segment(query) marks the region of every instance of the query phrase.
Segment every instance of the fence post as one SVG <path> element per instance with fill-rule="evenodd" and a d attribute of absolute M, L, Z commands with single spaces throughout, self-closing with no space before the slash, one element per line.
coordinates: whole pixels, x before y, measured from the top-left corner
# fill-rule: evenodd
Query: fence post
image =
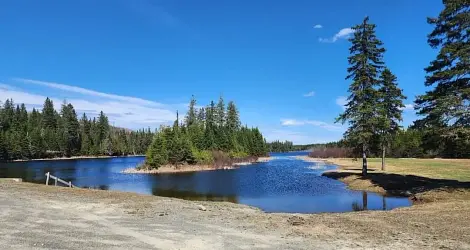
<path fill-rule="evenodd" d="M 47 172 L 46 175 L 46 185 L 48 185 L 49 181 L 49 174 L 51 173 Z"/>

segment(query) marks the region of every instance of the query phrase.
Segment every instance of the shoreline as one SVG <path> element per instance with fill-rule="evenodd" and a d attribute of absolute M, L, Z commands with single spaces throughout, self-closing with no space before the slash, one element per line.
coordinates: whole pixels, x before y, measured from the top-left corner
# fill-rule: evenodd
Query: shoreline
<path fill-rule="evenodd" d="M 139 170 L 135 168 L 129 168 L 125 169 L 120 173 L 129 174 L 159 174 L 180 173 L 197 172 L 206 171 L 225 170 L 236 169 L 244 166 L 248 166 L 257 163 L 263 162 L 267 162 L 275 158 L 273 157 L 259 157 L 256 161 L 250 162 L 243 162 L 235 163 L 231 166 L 225 166 L 203 165 L 183 165 L 176 167 L 172 165 L 168 165 L 162 166 L 157 169 L 141 169 Z"/>
<path fill-rule="evenodd" d="M 346 185 L 350 190 L 371 192 L 390 197 L 406 197 L 410 199 L 413 207 L 418 204 L 431 203 L 437 203 L 446 202 L 452 200 L 470 200 L 470 191 L 468 190 L 470 183 L 461 182 L 453 180 L 446 180 L 422 177 L 417 175 L 397 173 L 378 169 L 369 168 L 369 172 L 367 176 L 362 176 L 361 170 L 346 163 L 344 158 L 311 158 L 307 156 L 297 156 L 296 158 L 304 161 L 311 162 L 330 164 L 337 166 L 336 170 L 328 170 L 323 172 L 322 176 L 340 181 Z"/>
<path fill-rule="evenodd" d="M 316 158 L 312 158 L 308 156 L 295 156 L 296 159 L 302 160 L 308 162 L 317 163 L 332 164 L 338 167 L 333 170 L 328 170 L 323 172 L 322 175 L 329 178 L 340 181 L 347 185 L 347 189 L 358 191 L 364 191 L 378 193 L 378 194 L 386 196 L 390 190 L 388 191 L 381 187 L 372 183 L 370 180 L 365 180 L 360 178 L 362 177 L 359 172 L 348 172 L 345 166 L 335 163 L 328 159 Z M 403 195 L 393 195 L 399 197 L 409 197 L 409 195 L 401 194 Z M 349 176 L 344 176 L 343 173 L 354 173 Z"/>
<path fill-rule="evenodd" d="M 308 156 L 298 156 L 297 159 L 303 160 L 309 162 L 329 164 L 337 165 L 337 169 L 331 170 L 323 171 L 322 176 L 332 179 L 340 181 L 346 185 L 348 189 L 356 191 L 360 191 L 371 192 L 379 194 L 383 196 L 402 197 L 406 197 L 415 199 L 415 195 L 406 190 L 396 189 L 386 189 L 378 185 L 373 183 L 370 179 L 364 179 L 360 171 L 347 169 L 347 166 L 336 163 L 332 160 L 327 158 L 312 158 Z"/>
<path fill-rule="evenodd" d="M 145 155 L 123 155 L 121 156 L 79 156 L 65 157 L 47 158 L 31 159 L 27 160 L 19 159 L 11 161 L 7 161 L 6 163 L 10 162 L 25 162 L 44 161 L 53 161 L 70 160 L 89 159 L 100 159 L 117 158 L 136 157 L 145 157 Z"/>

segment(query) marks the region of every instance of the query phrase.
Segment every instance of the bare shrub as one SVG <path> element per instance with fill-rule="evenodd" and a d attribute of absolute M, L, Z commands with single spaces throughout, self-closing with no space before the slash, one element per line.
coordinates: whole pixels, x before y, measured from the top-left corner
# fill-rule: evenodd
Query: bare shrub
<path fill-rule="evenodd" d="M 336 147 L 324 147 L 322 148 L 316 148 L 312 150 L 309 154 L 310 157 L 315 158 L 345 158 L 352 157 L 352 150 L 348 148 Z"/>

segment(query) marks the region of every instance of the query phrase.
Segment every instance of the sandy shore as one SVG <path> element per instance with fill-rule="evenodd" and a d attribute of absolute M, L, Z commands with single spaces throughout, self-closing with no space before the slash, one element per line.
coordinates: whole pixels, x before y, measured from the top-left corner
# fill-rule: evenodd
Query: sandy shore
<path fill-rule="evenodd" d="M 468 249 L 470 245 L 470 235 L 467 230 L 470 219 L 470 200 L 445 199 L 446 195 L 438 201 L 390 211 L 366 211 L 346 213 L 300 214 L 266 213 L 252 207 L 225 202 L 198 202 L 123 192 L 66 188 L 27 183 L 0 182 L 0 225 L 0 249 L 177 249 L 434 249 Z"/>
<path fill-rule="evenodd" d="M 122 173 L 131 174 L 155 174 L 174 173 L 191 172 L 206 171 L 210 171 L 224 169 L 234 169 L 239 167 L 244 166 L 250 165 L 254 163 L 265 162 L 269 161 L 273 159 L 272 157 L 259 157 L 256 161 L 252 162 L 244 162 L 236 163 L 231 166 L 223 166 L 219 167 L 211 165 L 182 165 L 177 167 L 170 165 L 166 165 L 161 167 L 157 169 L 143 169 L 129 168 L 122 171 Z"/>
<path fill-rule="evenodd" d="M 32 159 L 28 160 L 16 159 L 18 160 L 13 160 L 13 162 L 20 162 L 39 161 L 54 161 L 67 160 L 86 159 L 101 159 L 112 158 L 131 157 L 143 157 L 146 155 L 129 155 L 125 156 L 78 156 L 66 157 L 48 158 Z"/>

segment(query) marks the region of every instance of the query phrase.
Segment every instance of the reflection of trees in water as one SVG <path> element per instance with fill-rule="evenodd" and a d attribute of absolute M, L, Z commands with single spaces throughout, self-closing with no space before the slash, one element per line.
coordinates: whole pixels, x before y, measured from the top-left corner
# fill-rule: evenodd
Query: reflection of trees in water
<path fill-rule="evenodd" d="M 94 189 L 105 190 L 109 190 L 109 186 L 107 185 L 100 185 L 96 186 L 84 186 L 80 188 L 90 189 Z"/>
<path fill-rule="evenodd" d="M 205 194 L 192 191 L 185 191 L 174 189 L 166 189 L 152 188 L 152 194 L 156 196 L 172 197 L 179 198 L 187 200 L 204 201 L 225 201 L 234 203 L 238 203 L 238 199 L 235 195 L 231 196 L 223 196 L 211 194 Z"/>
<path fill-rule="evenodd" d="M 366 192 L 362 192 L 362 204 L 358 203 L 360 202 L 354 201 L 352 204 L 352 210 L 355 211 L 363 211 L 368 210 L 368 193 Z M 382 210 L 387 210 L 386 200 L 386 196 L 382 196 Z"/>
<path fill-rule="evenodd" d="M 368 210 L 368 196 L 367 192 L 362 192 L 362 204 L 359 204 L 359 202 L 355 201 L 352 203 L 352 210 L 355 211 L 363 211 Z"/>

